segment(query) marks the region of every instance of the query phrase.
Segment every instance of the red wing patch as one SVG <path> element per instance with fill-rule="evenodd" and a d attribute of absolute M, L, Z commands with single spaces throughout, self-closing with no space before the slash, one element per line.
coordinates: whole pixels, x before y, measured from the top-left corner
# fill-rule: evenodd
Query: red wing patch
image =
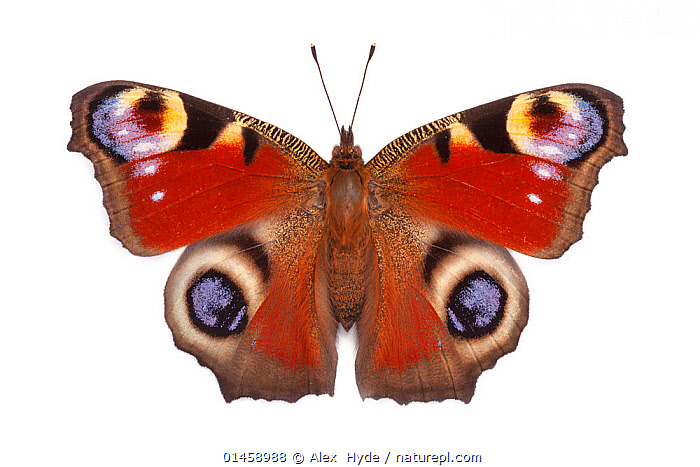
<path fill-rule="evenodd" d="M 124 182 L 105 187 L 106 206 L 112 218 L 120 220 L 112 225 L 113 234 L 120 239 L 132 231 L 143 247 L 157 252 L 168 251 L 191 243 L 236 225 L 289 209 L 303 201 L 304 191 L 310 188 L 293 178 L 293 168 L 279 150 L 264 143 L 257 149 L 259 159 L 248 168 L 243 163 L 243 141 L 239 138 L 215 143 L 210 149 L 174 152 L 126 163 L 117 168 Z"/>
<path fill-rule="evenodd" d="M 527 254 L 538 256 L 539 252 L 546 251 L 558 236 L 572 237 L 577 235 L 575 231 L 566 231 L 566 219 L 575 215 L 566 211 L 572 197 L 567 181 L 571 171 L 568 167 L 544 162 L 534 157 L 511 154 L 497 154 L 473 145 L 453 145 L 450 164 L 441 163 L 434 145 L 429 143 L 419 147 L 402 168 L 401 176 L 382 185 L 382 192 L 390 193 L 410 212 L 423 218 L 443 223 L 490 241 Z"/>

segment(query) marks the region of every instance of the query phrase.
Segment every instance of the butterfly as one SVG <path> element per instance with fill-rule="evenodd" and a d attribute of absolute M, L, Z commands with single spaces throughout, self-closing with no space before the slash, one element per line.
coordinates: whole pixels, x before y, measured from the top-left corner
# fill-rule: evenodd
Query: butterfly
<path fill-rule="evenodd" d="M 111 224 L 110 231 L 133 255 L 152 256 L 187 246 L 170 275 L 165 288 L 166 319 L 177 347 L 192 354 L 215 374 L 226 402 L 242 397 L 295 401 L 308 394 L 333 394 L 337 359 L 335 342 L 338 325 L 357 328 L 356 381 L 362 398 L 390 398 L 400 403 L 452 399 L 471 401 L 478 376 L 515 348 L 528 319 L 529 294 L 525 279 L 507 248 L 538 258 L 557 258 L 582 236 L 582 225 L 601 167 L 615 156 L 628 153 L 622 138 L 623 101 L 609 90 L 586 84 L 564 84 L 519 94 L 442 118 L 413 130 L 391 142 L 365 165 L 351 127 L 344 129 L 328 163 L 298 138 L 256 118 L 173 90 L 127 81 L 110 81 L 90 86 L 73 96 L 71 151 L 81 152 L 93 162 Z"/>

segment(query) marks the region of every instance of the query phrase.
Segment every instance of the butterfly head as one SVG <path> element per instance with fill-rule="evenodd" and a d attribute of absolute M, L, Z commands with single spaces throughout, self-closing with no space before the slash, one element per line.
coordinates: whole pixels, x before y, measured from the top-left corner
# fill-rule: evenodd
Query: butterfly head
<path fill-rule="evenodd" d="M 348 168 L 349 166 L 362 161 L 362 152 L 359 146 L 354 146 L 354 138 L 351 126 L 346 130 L 343 125 L 340 132 L 340 144 L 334 147 L 332 154 L 331 165 L 337 164 L 341 166 L 341 168 Z"/>

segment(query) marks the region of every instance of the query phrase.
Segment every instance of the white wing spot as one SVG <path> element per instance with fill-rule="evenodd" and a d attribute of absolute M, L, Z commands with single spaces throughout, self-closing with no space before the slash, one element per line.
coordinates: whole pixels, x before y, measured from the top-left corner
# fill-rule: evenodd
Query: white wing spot
<path fill-rule="evenodd" d="M 159 159 L 152 160 L 146 161 L 136 164 L 132 173 L 132 177 L 141 177 L 150 176 L 156 173 L 161 163 Z"/>
<path fill-rule="evenodd" d="M 551 170 L 547 167 L 543 166 L 539 165 L 541 166 L 534 167 L 535 171 L 535 172 L 540 178 L 544 179 L 548 179 L 552 177 Z"/>
<path fill-rule="evenodd" d="M 532 169 L 538 178 L 545 180 L 553 179 L 558 180 L 562 180 L 562 175 L 556 167 L 552 165 L 542 162 L 538 162 L 532 165 Z"/>
<path fill-rule="evenodd" d="M 151 195 L 151 199 L 155 202 L 162 200 L 164 196 L 164 191 L 161 190 L 156 192 Z"/>
<path fill-rule="evenodd" d="M 534 194 L 530 193 L 532 194 L 528 194 L 527 196 L 530 201 L 535 204 L 539 204 L 543 202 L 542 201 L 540 197 L 538 195 Z"/>

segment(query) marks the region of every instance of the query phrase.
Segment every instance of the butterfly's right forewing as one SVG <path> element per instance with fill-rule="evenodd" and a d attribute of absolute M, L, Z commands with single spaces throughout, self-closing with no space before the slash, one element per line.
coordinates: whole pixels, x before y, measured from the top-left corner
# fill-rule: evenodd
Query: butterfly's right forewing
<path fill-rule="evenodd" d="M 111 233 L 134 254 L 153 255 L 187 245 L 237 225 L 284 212 L 307 201 L 316 194 L 315 182 L 327 167 L 326 162 L 300 140 L 278 128 L 249 116 L 176 91 L 128 81 L 111 81 L 90 86 L 75 95 L 71 107 L 73 114 L 73 134 L 68 149 L 84 153 L 94 164 L 96 177 L 103 187 L 105 205 L 111 220 Z"/>

